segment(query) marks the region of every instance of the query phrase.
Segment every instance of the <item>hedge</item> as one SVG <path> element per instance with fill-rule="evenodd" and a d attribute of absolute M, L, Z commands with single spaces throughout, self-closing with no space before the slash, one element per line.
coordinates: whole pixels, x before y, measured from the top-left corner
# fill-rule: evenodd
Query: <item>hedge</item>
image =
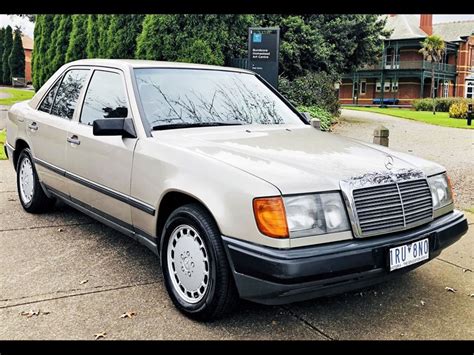
<path fill-rule="evenodd" d="M 326 110 L 320 107 L 316 106 L 298 106 L 297 108 L 299 112 L 306 112 L 310 114 L 312 118 L 315 118 L 320 120 L 320 122 L 321 130 L 326 131 L 330 131 L 331 129 L 331 125 L 336 122 L 337 118 L 329 112 Z"/>
<path fill-rule="evenodd" d="M 460 101 L 467 100 L 461 97 L 451 97 L 447 98 L 435 98 L 434 100 L 436 107 L 436 112 L 449 112 L 450 108 L 454 103 L 458 103 Z M 419 99 L 413 100 L 412 104 L 413 108 L 417 111 L 433 111 L 433 98 L 425 98 L 423 99 Z"/>

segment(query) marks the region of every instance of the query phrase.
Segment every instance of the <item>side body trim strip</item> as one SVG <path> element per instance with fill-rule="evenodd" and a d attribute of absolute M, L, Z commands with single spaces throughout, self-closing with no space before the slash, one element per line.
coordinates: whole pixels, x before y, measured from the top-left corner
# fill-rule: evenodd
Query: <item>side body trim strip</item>
<path fill-rule="evenodd" d="M 153 206 L 139 200 L 133 197 L 114 190 L 107 187 L 84 178 L 60 168 L 53 165 L 43 160 L 34 157 L 34 162 L 56 173 L 80 184 L 111 197 L 130 205 L 147 213 L 151 215 L 155 215 L 156 210 Z"/>

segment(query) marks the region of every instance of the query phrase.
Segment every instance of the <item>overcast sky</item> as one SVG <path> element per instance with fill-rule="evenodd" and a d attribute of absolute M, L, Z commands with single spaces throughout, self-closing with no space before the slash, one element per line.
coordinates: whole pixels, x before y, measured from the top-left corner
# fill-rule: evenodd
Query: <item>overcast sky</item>
<path fill-rule="evenodd" d="M 4 15 L 0 15 L 0 27 L 4 27 L 8 25 L 13 27 L 16 25 L 20 25 L 24 33 L 31 37 L 33 37 L 34 24 L 30 22 L 25 18 L 22 18 L 18 16 Z M 474 14 L 468 15 L 464 14 L 462 15 L 433 15 L 433 22 L 435 23 L 446 22 L 468 20 L 474 20 Z"/>

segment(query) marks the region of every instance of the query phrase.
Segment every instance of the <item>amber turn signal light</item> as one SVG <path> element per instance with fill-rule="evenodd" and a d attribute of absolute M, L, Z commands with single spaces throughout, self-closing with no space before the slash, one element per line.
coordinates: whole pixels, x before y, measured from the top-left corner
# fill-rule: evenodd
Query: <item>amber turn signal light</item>
<path fill-rule="evenodd" d="M 288 238 L 289 235 L 283 199 L 280 197 L 268 197 L 266 198 L 258 198 L 253 200 L 253 207 L 257 225 L 261 233 L 273 238 Z"/>

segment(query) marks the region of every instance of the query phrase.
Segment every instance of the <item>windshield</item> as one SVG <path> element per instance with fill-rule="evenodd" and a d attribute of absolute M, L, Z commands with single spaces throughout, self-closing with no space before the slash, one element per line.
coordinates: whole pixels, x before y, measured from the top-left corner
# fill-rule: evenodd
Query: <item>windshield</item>
<path fill-rule="evenodd" d="M 157 129 L 161 126 L 168 125 L 175 125 L 179 128 L 184 125 L 233 124 L 275 124 L 298 123 L 303 124 L 302 120 L 264 84 L 254 74 L 212 70 L 190 69 L 167 69 L 145 68 L 135 70 L 139 95 L 147 119 L 151 126 Z"/>

